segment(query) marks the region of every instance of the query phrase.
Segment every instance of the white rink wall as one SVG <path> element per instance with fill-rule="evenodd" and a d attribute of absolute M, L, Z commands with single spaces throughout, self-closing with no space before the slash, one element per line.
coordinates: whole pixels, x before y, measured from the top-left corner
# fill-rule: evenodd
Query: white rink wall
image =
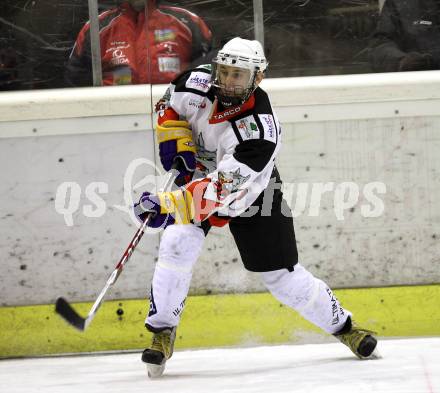
<path fill-rule="evenodd" d="M 269 94 L 282 124 L 283 149 L 277 163 L 285 183 L 285 195 L 294 210 L 296 235 L 302 263 L 334 287 L 356 287 L 439 283 L 440 191 L 440 71 L 425 72 L 276 79 L 264 80 L 262 86 Z M 136 228 L 124 207 L 124 176 L 132 160 L 143 158 L 156 161 L 154 135 L 152 131 L 151 107 L 166 87 L 155 85 L 151 93 L 148 86 L 134 86 L 5 93 L 0 94 L 0 232 L 0 253 L 3 272 L 0 276 L 0 301 L 2 306 L 52 303 L 60 294 L 72 301 L 94 300 L 134 233 Z M 245 272 L 228 229 L 212 230 L 196 268 L 191 291 L 195 294 L 234 292 L 253 292 L 263 290 L 258 274 Z M 155 234 L 145 236 L 108 298 L 142 298 L 147 296 L 160 236 Z M 68 206 L 57 191 L 63 182 L 76 182 Z M 131 185 L 153 172 L 152 168 L 142 164 L 135 172 Z M 59 210 L 69 207 L 73 210 L 69 227 Z M 369 210 L 376 208 L 376 217 L 368 217 Z"/>

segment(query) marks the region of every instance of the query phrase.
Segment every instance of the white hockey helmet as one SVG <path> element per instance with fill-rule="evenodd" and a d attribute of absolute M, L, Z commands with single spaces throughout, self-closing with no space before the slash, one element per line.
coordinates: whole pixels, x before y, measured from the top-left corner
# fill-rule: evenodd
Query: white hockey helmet
<path fill-rule="evenodd" d="M 264 73 L 268 64 L 265 57 L 263 48 L 260 41 L 243 39 L 239 37 L 235 37 L 226 43 L 213 60 L 213 85 L 215 89 L 216 95 L 224 106 L 239 105 L 245 102 L 252 94 L 256 87 L 256 78 L 258 73 Z M 219 77 L 218 70 L 220 65 L 227 66 L 249 70 L 249 79 L 246 86 L 244 86 L 233 94 L 226 93 L 222 87 L 222 83 Z"/>

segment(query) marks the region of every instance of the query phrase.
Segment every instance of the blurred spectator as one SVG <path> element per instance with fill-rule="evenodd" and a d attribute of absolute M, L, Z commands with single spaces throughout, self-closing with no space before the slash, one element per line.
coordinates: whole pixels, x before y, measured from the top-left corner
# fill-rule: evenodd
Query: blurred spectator
<path fill-rule="evenodd" d="M 440 68 L 440 0 L 386 0 L 380 15 L 377 27 L 370 44 L 370 61 L 375 72 L 430 70 Z"/>
<path fill-rule="evenodd" d="M 7 47 L 9 48 L 0 48 L 0 90 L 14 90 L 19 88 L 17 60 L 17 54 L 13 48 Z"/>
<path fill-rule="evenodd" d="M 99 16 L 100 24 L 100 37 L 103 80 L 104 85 L 136 84 L 145 83 L 168 83 L 188 67 L 206 62 L 205 58 L 211 47 L 211 32 L 203 20 L 196 15 L 184 9 L 176 7 L 157 5 L 155 0 L 129 0 L 124 2 L 116 8 L 106 11 Z M 89 22 L 80 31 L 68 62 L 65 76 L 68 84 L 74 86 L 89 86 L 93 84 L 91 60 L 90 37 Z"/>

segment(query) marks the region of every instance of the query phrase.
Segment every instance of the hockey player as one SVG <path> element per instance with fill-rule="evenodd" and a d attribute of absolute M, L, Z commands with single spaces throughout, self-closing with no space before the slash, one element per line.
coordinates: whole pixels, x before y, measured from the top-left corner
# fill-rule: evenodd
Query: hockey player
<path fill-rule="evenodd" d="M 176 331 L 189 289 L 193 267 L 201 251 L 204 240 L 212 226 L 222 226 L 228 224 L 238 248 L 245 268 L 254 272 L 259 272 L 266 287 L 280 302 L 299 312 L 302 316 L 346 344 L 359 359 L 371 357 L 377 343 L 371 332 L 356 325 L 349 311 L 341 306 L 329 287 L 322 281 L 316 278 L 299 263 L 291 214 L 279 188 L 272 185 L 281 182 L 275 163 L 281 142 L 281 128 L 266 93 L 258 86 L 263 79 L 267 64 L 260 42 L 242 39 L 237 37 L 226 43 L 213 61 L 212 67 L 204 66 L 185 72 L 172 82 L 160 105 L 157 133 L 162 164 L 166 170 L 170 169 L 175 158 L 180 157 L 185 165 L 182 175 L 193 179 L 176 191 L 153 194 L 145 191 L 135 209 L 135 213 L 141 221 L 149 214 L 153 215 L 149 226 L 164 228 L 151 288 L 150 309 L 146 321 L 146 328 L 153 333 L 153 344 L 142 353 L 142 360 L 146 363 L 150 377 L 162 376 L 166 362 L 172 355 Z"/>

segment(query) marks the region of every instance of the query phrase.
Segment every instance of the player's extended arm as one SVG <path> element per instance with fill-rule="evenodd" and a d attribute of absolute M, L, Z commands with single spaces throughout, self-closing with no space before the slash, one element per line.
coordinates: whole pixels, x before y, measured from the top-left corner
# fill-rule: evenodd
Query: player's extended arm
<path fill-rule="evenodd" d="M 164 228 L 169 225 L 174 224 L 188 224 L 192 221 L 197 222 L 201 222 L 210 216 L 217 208 L 222 206 L 222 203 L 214 200 L 207 199 L 205 195 L 207 187 L 211 184 L 211 179 L 206 178 L 194 181 L 175 191 L 169 192 L 161 192 L 154 194 L 147 192 L 143 193 L 139 201 L 134 207 L 134 211 L 139 220 L 144 221 L 148 213 L 153 215 L 148 225 L 155 228 Z"/>
<path fill-rule="evenodd" d="M 253 186 L 258 186 L 258 176 L 270 163 L 273 150 L 271 142 L 263 141 L 252 141 L 257 144 L 254 148 L 244 149 L 236 149 L 235 155 L 227 154 L 219 164 L 219 169 L 205 178 L 192 181 L 176 191 L 153 194 L 146 192 L 142 195 L 139 202 L 135 207 L 135 214 L 143 222 L 146 214 L 153 213 L 154 217 L 150 221 L 150 226 L 163 228 L 171 224 L 187 224 L 191 222 L 201 222 L 212 217 L 218 211 L 236 201 L 246 197 L 249 185 L 256 181 Z M 217 221 L 211 225 L 222 226 L 228 222 L 224 220 Z M 246 163 L 240 162 L 236 158 L 244 159 Z M 267 184 L 260 184 L 262 190 Z"/>

